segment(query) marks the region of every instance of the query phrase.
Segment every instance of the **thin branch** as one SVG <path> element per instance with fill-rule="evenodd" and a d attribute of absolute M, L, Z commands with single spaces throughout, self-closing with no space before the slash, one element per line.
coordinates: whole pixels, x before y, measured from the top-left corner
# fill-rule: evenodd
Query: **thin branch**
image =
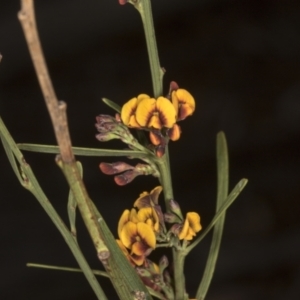
<path fill-rule="evenodd" d="M 66 103 L 58 101 L 51 81 L 43 53 L 36 25 L 33 0 L 21 0 L 21 11 L 19 11 L 18 16 L 22 26 L 27 43 L 37 76 L 52 122 L 62 159 L 66 163 L 74 162 L 74 156 L 72 152 L 71 142 L 68 127 L 66 115 Z"/>

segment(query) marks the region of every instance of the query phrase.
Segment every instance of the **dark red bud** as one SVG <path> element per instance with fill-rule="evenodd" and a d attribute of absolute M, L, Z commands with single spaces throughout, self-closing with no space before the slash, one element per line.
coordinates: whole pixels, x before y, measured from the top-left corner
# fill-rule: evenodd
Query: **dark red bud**
<path fill-rule="evenodd" d="M 127 0 L 119 0 L 119 4 L 121 5 L 125 5 L 127 2 Z"/>
<path fill-rule="evenodd" d="M 123 186 L 129 183 L 134 180 L 135 177 L 139 175 L 138 173 L 133 170 L 130 170 L 122 174 L 115 176 L 114 179 L 117 185 Z"/>
<path fill-rule="evenodd" d="M 101 171 L 105 174 L 110 175 L 114 175 L 122 172 L 125 171 L 133 169 L 134 167 L 130 165 L 123 162 L 107 163 L 103 163 L 105 162 L 101 163 L 100 164 L 99 166 Z"/>

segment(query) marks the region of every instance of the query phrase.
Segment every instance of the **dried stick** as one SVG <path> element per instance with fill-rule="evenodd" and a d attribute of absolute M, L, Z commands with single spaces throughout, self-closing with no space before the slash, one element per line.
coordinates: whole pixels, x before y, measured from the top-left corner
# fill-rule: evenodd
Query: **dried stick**
<path fill-rule="evenodd" d="M 44 98 L 51 118 L 62 160 L 65 163 L 69 163 L 75 160 L 72 150 L 66 115 L 66 105 L 63 101 L 58 101 L 50 78 L 37 31 L 33 1 L 34 0 L 21 0 L 21 10 L 18 14 L 18 17 L 22 25 L 23 29 L 30 53 Z"/>

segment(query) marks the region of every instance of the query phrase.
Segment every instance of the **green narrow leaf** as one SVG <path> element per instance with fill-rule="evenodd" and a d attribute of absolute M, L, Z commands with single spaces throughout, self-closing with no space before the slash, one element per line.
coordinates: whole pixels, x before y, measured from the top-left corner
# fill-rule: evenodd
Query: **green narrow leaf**
<path fill-rule="evenodd" d="M 38 268 L 55 270 L 73 272 L 77 272 L 81 273 L 83 272 L 82 270 L 78 268 L 74 268 L 57 266 L 41 264 L 33 263 L 27 263 L 26 265 L 27 267 L 31 267 Z M 92 269 L 93 274 L 96 275 L 104 277 L 109 278 L 108 274 L 104 271 L 96 270 Z"/>
<path fill-rule="evenodd" d="M 121 113 L 121 108 L 118 104 L 113 101 L 106 98 L 102 98 L 102 101 L 107 105 L 116 111 L 116 112 Z"/>
<path fill-rule="evenodd" d="M 207 227 L 202 233 L 191 245 L 187 247 L 185 251 L 186 253 L 187 254 L 199 244 L 202 240 L 209 232 L 213 227 L 215 224 L 219 219 L 235 200 L 244 188 L 246 185 L 248 181 L 247 179 L 241 179 L 228 196 L 210 223 Z"/>
<path fill-rule="evenodd" d="M 27 263 L 26 266 L 28 267 L 39 268 L 55 270 L 61 271 L 74 272 L 82 273 L 82 270 L 78 268 L 74 268 L 57 266 L 41 264 L 31 263 Z M 160 293 L 154 290 L 149 287 L 147 287 L 148 290 L 151 295 L 154 296 L 159 299 L 166 300 L 166 298 Z M 104 277 L 109 278 L 109 276 L 106 271 L 96 270 L 92 269 L 93 274 L 97 276 L 101 276 Z"/>
<path fill-rule="evenodd" d="M 219 251 L 221 242 L 224 224 L 225 218 L 225 212 L 219 219 L 216 223 L 214 227 L 212 241 L 209 254 L 203 276 L 198 288 L 196 295 L 196 298 L 200 300 L 204 300 L 210 285 L 214 272 Z M 220 132 L 217 136 L 217 175 L 218 179 L 217 190 L 216 214 L 224 202 L 228 196 L 229 174 L 228 152 L 226 138 L 224 133 Z"/>
<path fill-rule="evenodd" d="M 84 156 L 100 156 L 98 157 L 105 156 L 111 156 L 109 157 L 118 156 L 128 156 L 137 158 L 141 157 L 145 157 L 148 153 L 142 151 L 130 150 L 126 150 L 104 149 L 90 148 L 76 147 L 72 147 L 73 152 L 75 155 Z M 18 144 L 19 149 L 22 150 L 43 153 L 47 153 L 58 154 L 59 150 L 58 146 L 50 145 L 31 144 L 27 144 L 23 143 L 25 144 Z"/>
<path fill-rule="evenodd" d="M 34 174 L 29 166 L 24 159 L 22 154 L 15 143 L 4 124 L 0 117 L 0 130 L 1 140 L 4 141 L 4 145 L 5 149 L 9 148 L 10 150 L 6 152 L 14 170 L 16 169 L 16 162 L 11 159 L 12 154 L 14 155 L 14 159 L 18 161 L 22 170 L 22 176 L 16 174 L 21 183 L 23 187 L 30 191 L 36 198 L 44 209 L 65 240 L 77 261 L 85 276 L 90 284 L 96 295 L 98 299 L 103 300 L 107 300 L 107 298 L 103 291 L 94 274 L 93 274 L 78 245 L 64 223 L 61 219 L 42 190 Z"/>

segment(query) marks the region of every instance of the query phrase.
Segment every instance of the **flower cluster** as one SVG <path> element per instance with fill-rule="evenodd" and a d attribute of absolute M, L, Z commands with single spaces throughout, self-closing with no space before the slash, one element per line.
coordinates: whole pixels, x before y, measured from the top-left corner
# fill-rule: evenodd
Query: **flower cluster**
<path fill-rule="evenodd" d="M 165 97 L 161 96 L 156 99 L 146 94 L 141 94 L 131 99 L 123 105 L 121 112 L 121 120 L 128 127 L 140 129 L 144 129 L 150 132 L 149 137 L 152 144 L 157 147 L 156 152 L 157 156 L 162 156 L 164 153 L 164 149 L 169 139 L 175 141 L 180 138 L 181 130 L 177 122 L 183 120 L 194 112 L 195 108 L 195 101 L 192 95 L 186 89 L 180 89 L 175 82 L 171 82 L 169 94 Z"/>
<path fill-rule="evenodd" d="M 180 208 L 177 202 L 173 200 L 170 202 L 171 212 L 163 214 L 162 209 L 158 202 L 159 195 L 162 191 L 162 187 L 157 185 L 150 193 L 146 192 L 141 193 L 137 200 L 134 203 L 134 207 L 130 210 L 126 209 L 122 214 L 118 224 L 118 234 L 119 238 L 117 242 L 120 247 L 127 258 L 143 280 L 145 284 L 154 289 L 159 290 L 163 287 L 168 288 L 168 278 L 170 277 L 166 269 L 168 265 L 167 258 L 163 257 L 158 266 L 147 258 L 157 246 L 173 247 L 171 246 L 180 247 L 182 239 L 186 244 L 201 230 L 200 217 L 196 212 L 188 212 L 185 219 L 183 219 Z M 165 223 L 171 223 L 172 225 L 168 230 Z"/>

